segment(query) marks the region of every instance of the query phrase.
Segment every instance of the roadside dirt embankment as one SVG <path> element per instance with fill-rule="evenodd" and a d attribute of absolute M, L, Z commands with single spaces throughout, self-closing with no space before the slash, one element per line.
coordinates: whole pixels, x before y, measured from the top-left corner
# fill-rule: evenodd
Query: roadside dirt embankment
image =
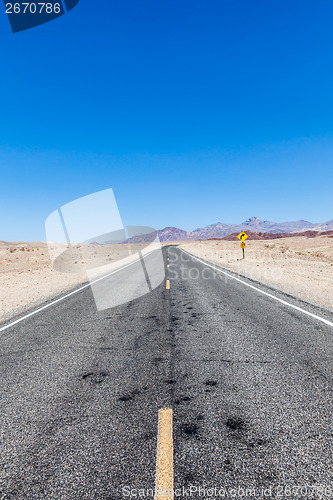
<path fill-rule="evenodd" d="M 139 250 L 145 251 L 147 245 L 134 244 L 128 245 L 86 245 L 79 247 L 73 247 L 65 252 L 64 247 L 56 244 L 50 246 L 50 252 L 46 243 L 40 242 L 29 243 L 25 242 L 14 242 L 10 243 L 0 242 L 0 323 L 5 321 L 21 313 L 77 286 L 88 281 L 88 275 L 91 280 L 112 271 L 133 260 L 133 255 Z M 54 265 L 51 263 L 50 254 L 52 258 Z"/>
<path fill-rule="evenodd" d="M 214 240 L 210 241 L 195 242 L 191 241 L 182 243 L 180 247 L 197 256 L 248 277 L 327 308 L 333 310 L 333 239 L 327 235 L 310 238 L 304 236 L 283 238 L 268 241 L 258 240 L 247 241 L 246 256 L 243 261 L 239 241 Z"/>

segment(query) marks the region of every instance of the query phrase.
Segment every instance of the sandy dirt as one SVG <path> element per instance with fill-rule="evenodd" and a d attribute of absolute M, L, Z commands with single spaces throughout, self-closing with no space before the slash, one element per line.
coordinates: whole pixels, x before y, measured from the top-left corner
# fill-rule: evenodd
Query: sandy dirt
<path fill-rule="evenodd" d="M 89 245 L 68 249 L 54 245 L 50 247 L 50 251 L 45 243 L 6 243 L 0 242 L 0 322 L 5 321 L 43 302 L 92 279 L 120 267 L 133 259 L 130 254 L 144 249 L 145 245 L 120 245 Z M 222 241 L 211 241 L 175 243 L 195 255 L 246 276 L 280 289 L 309 301 L 333 310 L 333 238 L 321 236 L 314 238 L 300 237 L 261 241 L 248 241 L 245 260 L 241 259 L 242 255 L 239 242 Z"/>
<path fill-rule="evenodd" d="M 9 319 L 43 302 L 94 278 L 112 271 L 133 260 L 137 251 L 145 249 L 147 245 L 87 245 L 70 249 L 54 244 L 49 247 L 44 243 L 38 242 L 34 243 L 18 242 L 10 243 L 0 242 L 0 323 Z"/>
<path fill-rule="evenodd" d="M 247 241 L 247 247 L 245 251 L 245 260 L 242 260 L 242 252 L 239 241 L 212 240 L 199 242 L 183 242 L 180 247 L 197 256 L 248 277 L 269 285 L 306 300 L 333 310 L 333 238 L 326 236 L 311 238 L 302 236 L 272 240 L 261 241 L 255 240 Z"/>

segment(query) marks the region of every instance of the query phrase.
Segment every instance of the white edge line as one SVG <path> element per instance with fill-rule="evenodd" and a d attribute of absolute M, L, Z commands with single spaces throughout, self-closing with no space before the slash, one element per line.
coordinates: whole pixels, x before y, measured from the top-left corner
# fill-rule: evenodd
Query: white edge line
<path fill-rule="evenodd" d="M 112 275 L 123 270 L 124 269 L 140 261 L 142 259 L 138 258 L 138 259 L 120 268 L 89 283 L 61 297 L 30 313 L 16 320 L 1 328 L 0 327 L 0 332 L 2 332 L 9 328 L 42 311 L 67 298 L 100 281 L 107 278 Z M 144 257 L 148 256 L 153 252 L 157 250 L 156 248 L 150 252 L 146 253 Z"/>
<path fill-rule="evenodd" d="M 279 302 L 303 313 L 330 326 L 333 327 L 333 323 L 312 313 L 281 299 L 250 284 L 214 266 L 209 264 L 201 259 L 186 251 L 187 250 L 179 249 L 182 251 L 205 265 L 205 266 L 210 267 L 216 271 L 224 274 L 230 278 L 235 280 L 257 291 L 262 294 L 274 299 Z"/>

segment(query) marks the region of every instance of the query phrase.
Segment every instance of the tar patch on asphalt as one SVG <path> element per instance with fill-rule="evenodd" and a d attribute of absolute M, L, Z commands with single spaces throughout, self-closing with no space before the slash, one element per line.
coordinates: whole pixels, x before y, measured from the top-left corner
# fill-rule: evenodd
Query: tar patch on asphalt
<path fill-rule="evenodd" d="M 109 374 L 103 371 L 102 372 L 98 372 L 94 373 L 95 372 L 89 372 L 82 375 L 82 380 L 86 380 L 91 382 L 95 384 L 100 384 L 108 375 Z"/>
<path fill-rule="evenodd" d="M 205 385 L 212 387 L 218 386 L 217 385 L 217 381 L 213 380 L 207 380 L 205 383 Z"/>
<path fill-rule="evenodd" d="M 172 385 L 176 384 L 176 380 L 172 379 L 169 379 L 165 380 L 165 383 L 171 385 Z"/>
<path fill-rule="evenodd" d="M 136 396 L 140 394 L 140 390 L 136 389 L 127 394 L 121 395 L 118 399 L 119 401 L 124 402 L 132 401 L 135 397 Z"/>
<path fill-rule="evenodd" d="M 182 403 L 183 402 L 187 402 L 191 401 L 192 398 L 188 396 L 183 396 L 185 397 L 182 397 L 176 400 L 175 403 L 176 404 L 178 405 Z"/>
<path fill-rule="evenodd" d="M 199 428 L 198 424 L 194 423 L 184 423 L 181 427 L 182 432 L 186 435 L 189 436 L 197 436 L 199 432 Z"/>
<path fill-rule="evenodd" d="M 248 445 L 251 449 L 252 448 L 259 446 L 263 446 L 269 443 L 268 442 L 266 439 L 260 438 L 252 442 L 248 443 Z"/>
<path fill-rule="evenodd" d="M 152 359 L 152 363 L 156 366 L 158 366 L 161 362 L 165 361 L 163 357 L 155 357 Z"/>
<path fill-rule="evenodd" d="M 189 473 L 188 473 L 184 475 L 184 484 L 186 485 L 190 485 L 195 484 L 196 481 L 197 483 L 197 478 L 195 474 Z"/>
<path fill-rule="evenodd" d="M 245 422 L 242 418 L 236 417 L 232 417 L 227 419 L 226 424 L 227 427 L 232 430 L 243 430 L 245 427 Z"/>

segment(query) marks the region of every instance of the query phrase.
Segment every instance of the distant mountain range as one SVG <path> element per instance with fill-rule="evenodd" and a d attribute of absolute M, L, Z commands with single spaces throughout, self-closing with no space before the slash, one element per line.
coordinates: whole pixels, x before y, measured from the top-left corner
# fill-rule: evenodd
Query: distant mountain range
<path fill-rule="evenodd" d="M 312 223 L 308 221 L 302 220 L 290 222 L 285 222 L 279 223 L 263 220 L 254 216 L 240 224 L 225 224 L 220 222 L 201 228 L 196 229 L 190 234 L 192 235 L 190 239 L 199 239 L 222 238 L 236 232 L 249 230 L 253 232 L 274 233 L 285 233 L 302 232 L 310 230 L 321 231 L 327 231 L 333 229 L 333 219 L 324 223 Z"/>
<path fill-rule="evenodd" d="M 327 222 L 321 223 L 313 223 L 303 220 L 291 222 L 284 222 L 280 223 L 263 220 L 254 216 L 240 224 L 229 224 L 220 222 L 190 231 L 185 231 L 175 227 L 167 227 L 158 231 L 160 241 L 175 241 L 198 240 L 205 240 L 213 238 L 221 239 L 233 234 L 242 231 L 246 231 L 277 234 L 288 233 L 299 233 L 307 231 L 319 231 L 321 232 L 333 230 L 333 219 Z M 139 235 L 130 239 L 130 242 L 135 243 L 149 241 L 149 237 L 145 235 Z"/>

